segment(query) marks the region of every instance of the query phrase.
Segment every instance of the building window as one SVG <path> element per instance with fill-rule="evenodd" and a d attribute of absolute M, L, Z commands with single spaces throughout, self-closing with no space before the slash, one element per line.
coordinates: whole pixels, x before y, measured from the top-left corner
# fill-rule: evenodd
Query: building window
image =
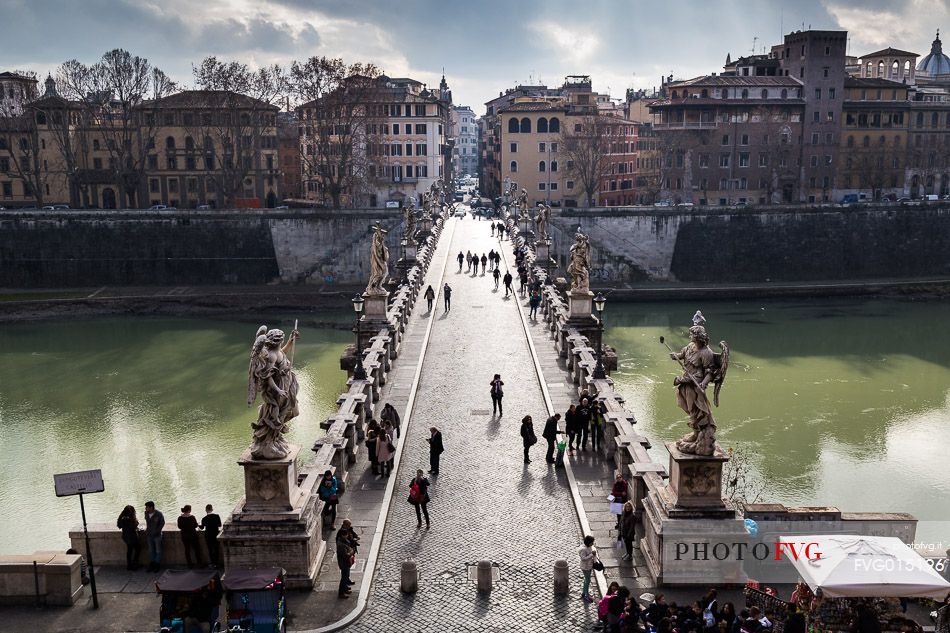
<path fill-rule="evenodd" d="M 740 145 L 744 145 L 744 146 L 749 144 L 749 135 L 747 134 L 742 134 L 740 138 Z"/>
<path fill-rule="evenodd" d="M 420 117 L 426 116 L 426 108 L 425 104 L 415 104 L 415 116 Z M 424 133 L 426 132 L 421 132 Z"/>
<path fill-rule="evenodd" d="M 560 123 L 558 117 L 552 117 L 549 121 L 549 133 L 560 133 Z"/>
<path fill-rule="evenodd" d="M 866 135 L 865 135 L 863 139 L 862 143 L 865 148 L 869 147 L 870 143 L 870 137 Z"/>
<path fill-rule="evenodd" d="M 538 150 L 541 154 L 546 152 L 546 144 L 543 142 L 539 142 L 538 145 Z"/>
<path fill-rule="evenodd" d="M 722 136 L 722 138 L 721 145 L 725 146 L 729 145 L 729 136 L 730 135 L 726 134 Z"/>
<path fill-rule="evenodd" d="M 568 190 L 573 190 L 575 184 L 573 180 L 569 180 L 566 182 L 566 186 Z"/>
<path fill-rule="evenodd" d="M 525 117 L 520 120 L 520 133 L 531 133 L 531 128 L 532 128 L 530 118 Z"/>
<path fill-rule="evenodd" d="M 836 99 L 836 88 L 829 88 L 828 91 L 828 96 L 830 100 L 832 100 Z"/>
<path fill-rule="evenodd" d="M 540 182 L 538 185 L 538 189 L 542 191 L 544 191 L 546 188 L 546 183 L 544 182 Z"/>
<path fill-rule="evenodd" d="M 826 115 L 826 121 L 831 122 L 835 121 L 834 120 L 834 113 L 833 111 L 829 111 Z"/>
<path fill-rule="evenodd" d="M 545 161 L 541 160 L 543 161 L 539 161 L 538 166 L 538 171 L 541 172 L 545 172 L 546 170 L 546 165 Z"/>
<path fill-rule="evenodd" d="M 176 157 L 172 156 L 168 156 L 170 157 L 167 157 L 167 169 L 169 170 L 173 170 L 177 169 L 177 162 Z"/>
<path fill-rule="evenodd" d="M 510 153 L 517 153 L 517 148 L 518 144 L 512 141 L 509 145 L 509 149 Z"/>
<path fill-rule="evenodd" d="M 554 191 L 558 189 L 558 183 L 556 182 L 551 182 L 550 185 L 549 189 L 552 191 Z"/>
<path fill-rule="evenodd" d="M 810 158 L 810 163 L 811 167 L 817 167 L 818 163 L 818 159 L 817 155 L 812 155 Z"/>
<path fill-rule="evenodd" d="M 416 147 L 415 152 L 417 156 L 427 156 L 427 145 L 424 143 L 419 143 L 414 147 Z M 464 152 L 464 147 L 463 150 Z"/>
<path fill-rule="evenodd" d="M 826 133 L 825 141 L 826 145 L 830 145 L 834 144 L 834 140 L 833 133 Z"/>
<path fill-rule="evenodd" d="M 415 134 L 427 134 L 427 125 L 424 123 L 419 123 L 415 124 Z"/>
<path fill-rule="evenodd" d="M 819 133 L 815 132 L 813 134 L 812 132 L 811 143 L 813 145 L 818 145 L 819 143 Z"/>
<path fill-rule="evenodd" d="M 768 165 L 768 158 L 767 154 L 763 153 L 759 153 L 759 167 L 767 167 Z"/>
<path fill-rule="evenodd" d="M 739 167 L 749 167 L 750 157 L 749 152 L 739 152 Z"/>
<path fill-rule="evenodd" d="M 766 89 L 762 89 L 761 94 L 761 99 L 764 99 L 762 100 L 768 99 L 768 90 Z"/>
<path fill-rule="evenodd" d="M 548 133 L 548 120 L 544 117 L 540 117 L 537 122 L 537 133 Z"/>
<path fill-rule="evenodd" d="M 159 181 L 157 178 L 149 179 L 149 191 L 152 193 L 159 193 Z"/>
<path fill-rule="evenodd" d="M 815 91 L 815 99 L 817 100 L 821 100 L 822 90 L 821 88 L 816 88 Z"/>
<path fill-rule="evenodd" d="M 820 112 L 816 110 L 813 114 L 813 122 L 817 123 L 820 122 Z"/>
<path fill-rule="evenodd" d="M 550 143 L 550 151 L 555 154 L 558 150 L 558 144 L 557 142 L 554 142 Z M 950 116 L 948 116 L 948 126 L 950 126 Z"/>
<path fill-rule="evenodd" d="M 558 170 L 558 162 L 556 161 L 551 161 L 550 166 L 550 171 L 553 172 L 557 172 Z"/>
<path fill-rule="evenodd" d="M 825 155 L 824 159 L 825 159 L 824 163 L 827 167 L 828 166 L 832 165 L 832 156 L 830 155 Z M 825 186 L 827 187 L 827 183 Z"/>
<path fill-rule="evenodd" d="M 177 178 L 169 178 L 167 182 L 168 190 L 171 193 L 178 193 L 178 182 Z"/>
<path fill-rule="evenodd" d="M 699 168 L 708 168 L 709 158 L 709 154 L 699 154 Z"/>
<path fill-rule="evenodd" d="M 517 118 L 510 118 L 508 124 L 508 133 L 519 133 L 519 124 Z"/>
<path fill-rule="evenodd" d="M 515 173 L 518 171 L 518 166 L 516 161 L 511 161 L 509 166 L 510 172 Z"/>
<path fill-rule="evenodd" d="M 722 167 L 728 167 L 729 165 L 730 155 L 728 154 L 721 154 L 720 157 L 719 166 Z"/>

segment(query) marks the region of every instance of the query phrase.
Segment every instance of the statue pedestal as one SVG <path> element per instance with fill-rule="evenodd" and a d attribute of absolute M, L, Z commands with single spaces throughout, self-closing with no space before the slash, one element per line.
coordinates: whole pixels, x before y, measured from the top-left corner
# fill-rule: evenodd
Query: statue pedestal
<path fill-rule="evenodd" d="M 278 460 L 258 460 L 251 457 L 249 449 L 245 450 L 238 461 L 245 471 L 245 497 L 241 500 L 225 523 L 219 538 L 222 546 L 225 570 L 280 566 L 287 570 L 286 585 L 292 588 L 311 588 L 326 550 L 326 545 L 321 538 L 321 518 L 316 510 L 319 473 L 302 473 L 298 470 L 297 458 L 300 448 L 292 445 L 290 454 L 286 458 Z"/>
<path fill-rule="evenodd" d="M 357 333 L 360 348 L 365 350 L 369 345 L 368 341 L 379 334 L 380 329 L 390 325 L 387 319 L 388 297 L 388 291 L 382 291 L 370 292 L 363 292 L 364 306 L 363 315 L 360 319 Z"/>
<path fill-rule="evenodd" d="M 539 240 L 535 242 L 535 264 L 547 270 L 550 263 L 550 240 Z"/>
<path fill-rule="evenodd" d="M 417 255 L 417 246 L 414 240 L 406 240 L 406 243 L 403 244 L 403 261 L 415 263 Z"/>
<path fill-rule="evenodd" d="M 641 549 L 654 582 L 658 585 L 713 585 L 745 582 L 741 560 L 729 557 L 719 560 L 712 555 L 714 548 L 722 543 L 746 542 L 749 538 L 743 522 L 730 503 L 722 499 L 722 469 L 729 458 L 717 444 L 713 456 L 686 455 L 677 449 L 674 442 L 668 442 L 666 447 L 670 454 L 669 485 L 651 492 L 642 500 L 644 537 L 641 541 Z"/>
<path fill-rule="evenodd" d="M 588 290 L 587 291 L 577 290 L 572 290 L 567 293 L 569 307 L 568 316 L 568 320 L 585 320 L 592 319 L 592 302 L 594 294 Z"/>

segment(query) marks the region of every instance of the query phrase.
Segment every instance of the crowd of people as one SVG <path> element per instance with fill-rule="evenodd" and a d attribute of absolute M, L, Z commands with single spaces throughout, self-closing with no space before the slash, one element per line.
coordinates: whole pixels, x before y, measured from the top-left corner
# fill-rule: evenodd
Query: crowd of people
<path fill-rule="evenodd" d="M 145 571 L 156 572 L 162 567 L 165 520 L 163 513 L 157 509 L 153 501 L 147 501 L 144 506 L 144 516 L 140 520 L 133 505 L 127 505 L 121 512 L 116 523 L 126 547 L 127 570 L 137 570 L 143 567 L 141 563 L 142 542 L 144 539 L 148 553 L 148 563 L 145 567 Z M 205 565 L 205 552 L 207 556 L 207 564 L 211 567 L 220 567 L 221 561 L 218 538 L 222 525 L 221 517 L 214 511 L 212 504 L 207 504 L 205 508 L 205 515 L 199 520 L 192 512 L 192 506 L 184 505 L 177 520 L 177 524 L 187 563 L 188 568 Z M 203 537 L 205 545 L 204 552 L 200 546 L 201 539 L 199 532 Z"/>
<path fill-rule="evenodd" d="M 792 604 L 784 614 L 763 613 L 757 606 L 738 608 L 731 602 L 719 603 L 716 589 L 711 589 L 697 600 L 679 606 L 676 602 L 668 602 L 663 594 L 642 594 L 638 600 L 633 596 L 628 588 L 616 582 L 611 582 L 605 595 L 598 604 L 598 616 L 599 624 L 605 633 L 631 633 L 643 631 L 647 633 L 771 633 L 780 617 L 785 633 L 805 633 L 806 623 L 803 613 Z"/>

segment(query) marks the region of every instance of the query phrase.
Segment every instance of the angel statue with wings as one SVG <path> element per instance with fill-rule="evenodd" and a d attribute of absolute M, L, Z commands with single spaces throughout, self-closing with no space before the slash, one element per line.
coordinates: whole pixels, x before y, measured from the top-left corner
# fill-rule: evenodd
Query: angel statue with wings
<path fill-rule="evenodd" d="M 696 324 L 689 329 L 690 343 L 677 352 L 670 351 L 670 357 L 679 362 L 683 369 L 683 374 L 674 379 L 674 384 L 677 388 L 677 405 L 689 415 L 689 426 L 693 431 L 676 442 L 677 449 L 684 453 L 705 456 L 713 455 L 716 447 L 716 425 L 706 390 L 711 381 L 715 386 L 713 400 L 714 405 L 719 407 L 719 394 L 727 372 L 729 361 L 729 347 L 725 341 L 720 342 L 720 353 L 714 353 L 709 346 L 709 339 L 704 326 Z"/>
<path fill-rule="evenodd" d="M 294 346 L 299 334 L 296 328 L 291 334 L 287 343 L 282 345 L 284 338 L 284 331 L 277 329 L 268 330 L 266 326 L 260 326 L 251 350 L 248 381 L 248 407 L 252 406 L 260 393 L 262 401 L 258 409 L 258 419 L 252 426 L 253 431 L 251 454 L 254 459 L 270 460 L 286 458 L 290 451 L 290 446 L 283 438 L 288 429 L 288 424 L 299 412 L 297 399 L 298 383 L 290 361 L 285 353 Z"/>

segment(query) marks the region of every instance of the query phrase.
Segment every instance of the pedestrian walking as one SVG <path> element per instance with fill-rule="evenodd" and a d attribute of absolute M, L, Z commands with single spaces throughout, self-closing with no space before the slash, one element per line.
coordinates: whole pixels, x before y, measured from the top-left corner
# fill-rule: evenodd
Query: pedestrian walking
<path fill-rule="evenodd" d="M 458 262 L 459 266 L 459 273 L 461 272 L 463 263 L 465 259 L 465 258 L 464 254 L 460 251 L 457 257 Z"/>
<path fill-rule="evenodd" d="M 483 253 L 480 260 L 481 264 L 482 271 L 482 275 L 484 275 L 486 271 L 487 262 L 488 260 L 487 255 Z"/>
<path fill-rule="evenodd" d="M 607 407 L 605 401 L 595 402 L 591 408 L 590 429 L 590 434 L 592 446 L 592 450 L 596 452 L 603 449 L 603 436 L 606 420 Z"/>
<path fill-rule="evenodd" d="M 430 484 L 427 478 L 425 478 L 421 469 L 417 470 L 416 477 L 412 479 L 410 483 L 408 500 L 410 504 L 414 505 L 418 522 L 417 528 L 422 528 L 422 519 L 424 515 L 427 530 L 430 525 L 430 519 L 427 509 L 427 505 L 430 500 L 428 489 Z"/>
<path fill-rule="evenodd" d="M 497 254 L 492 248 L 488 253 L 489 265 L 489 269 L 492 270 L 497 269 L 497 266 L 495 262 L 495 258 Z"/>
<path fill-rule="evenodd" d="M 618 471 L 608 499 L 610 502 L 610 511 L 616 515 L 616 522 L 615 529 L 620 529 L 620 520 L 623 510 L 623 506 L 629 499 L 628 485 L 624 478 L 622 473 Z"/>
<path fill-rule="evenodd" d="M 591 412 L 588 398 L 582 398 L 580 406 L 577 410 L 578 418 L 578 426 L 580 435 L 580 439 L 578 443 L 581 451 L 586 451 L 590 432 L 590 428 Z"/>
<path fill-rule="evenodd" d="M 141 566 L 139 562 L 141 551 L 141 547 L 139 531 L 139 522 L 133 505 L 126 505 L 120 514 L 117 520 L 117 527 L 122 531 L 122 539 L 126 546 L 127 570 L 136 570 Z"/>
<path fill-rule="evenodd" d="M 496 227 L 494 222 L 492 222 L 490 228 L 492 238 L 493 236 L 494 238 Z"/>
<path fill-rule="evenodd" d="M 341 529 L 336 536 L 336 552 L 338 565 L 340 569 L 341 575 L 338 591 L 338 599 L 345 599 L 349 597 L 352 592 L 351 586 L 350 571 L 355 562 L 356 556 L 356 550 L 352 542 L 350 533 L 352 530 L 345 531 Z M 348 519 L 343 522 L 344 526 L 350 523 Z"/>
<path fill-rule="evenodd" d="M 444 312 L 447 313 L 450 309 L 451 298 L 452 290 L 448 283 L 445 283 L 443 288 L 444 304 Z"/>
<path fill-rule="evenodd" d="M 501 260 L 501 256 L 502 257 L 500 252 L 495 252 L 494 259 L 496 268 L 500 267 Z"/>
<path fill-rule="evenodd" d="M 378 459 L 376 453 L 376 441 L 380 430 L 379 423 L 372 418 L 368 424 L 366 434 L 365 443 L 367 447 L 368 456 L 371 466 L 371 470 L 374 475 L 379 475 Z"/>
<path fill-rule="evenodd" d="M 578 551 L 580 562 L 580 568 L 584 576 L 581 599 L 590 604 L 593 600 L 589 592 L 591 577 L 593 572 L 598 565 L 602 571 L 603 567 L 599 560 L 596 547 L 594 546 L 595 540 L 593 536 L 589 535 L 584 537 L 583 544 Z"/>
<path fill-rule="evenodd" d="M 530 415 L 526 415 L 522 420 L 520 432 L 523 441 L 524 457 L 524 464 L 532 463 L 529 457 L 529 451 L 530 447 L 537 443 L 537 438 L 534 431 L 532 419 Z"/>
<path fill-rule="evenodd" d="M 328 524 L 327 529 L 334 530 L 335 526 L 336 512 L 338 503 L 339 481 L 328 468 L 325 472 L 318 487 L 318 498 L 325 503 L 322 515 L 324 518 L 324 524 Z"/>
<path fill-rule="evenodd" d="M 440 456 L 444 451 L 443 441 L 441 432 L 435 427 L 430 427 L 430 437 L 425 440 L 429 443 L 430 463 L 430 467 L 429 474 L 437 475 L 439 471 Z"/>
<path fill-rule="evenodd" d="M 471 271 L 472 256 L 471 251 L 467 251 L 466 254 L 466 260 L 467 266 L 466 271 L 469 272 Z"/>
<path fill-rule="evenodd" d="M 392 461 L 395 451 L 395 447 L 392 441 L 392 435 L 386 431 L 385 425 L 378 433 L 376 441 L 376 452 L 380 470 L 380 475 L 389 477 L 392 469 Z"/>
<path fill-rule="evenodd" d="M 206 514 L 202 519 L 199 527 L 203 532 L 208 553 L 210 565 L 216 567 L 221 564 L 218 538 L 222 525 L 221 517 L 215 513 L 212 504 L 206 504 Z"/>
<path fill-rule="evenodd" d="M 380 414 L 380 419 L 385 422 L 389 422 L 394 429 L 396 438 L 400 437 L 401 420 L 397 410 L 392 404 L 387 402 L 384 406 Z"/>
<path fill-rule="evenodd" d="M 503 415 L 502 400 L 504 395 L 503 388 L 504 383 L 500 378 L 500 374 L 495 374 L 490 384 L 490 391 L 493 407 L 493 415 Z"/>
<path fill-rule="evenodd" d="M 541 295 L 539 291 L 535 291 L 531 293 L 529 300 L 529 318 L 537 320 L 537 311 L 541 303 Z"/>
<path fill-rule="evenodd" d="M 506 298 L 511 294 L 513 294 L 512 284 L 513 278 L 510 271 L 506 271 L 503 280 L 504 286 L 505 284 L 506 292 L 505 296 Z"/>
<path fill-rule="evenodd" d="M 493 273 L 494 282 L 494 286 L 496 291 L 498 290 L 501 276 L 499 271 L 498 268 L 494 268 Z"/>
<path fill-rule="evenodd" d="M 193 568 L 195 564 L 201 565 L 201 555 L 197 531 L 199 524 L 196 517 L 191 514 L 191 505 L 186 505 L 181 508 L 181 513 L 177 520 L 177 525 L 180 532 L 180 537 L 183 545 L 188 568 Z M 191 555 L 194 554 L 194 561 Z"/>
<path fill-rule="evenodd" d="M 632 550 L 636 535 L 636 516 L 633 504 L 630 500 L 624 503 L 620 521 L 620 535 L 625 547 L 626 552 L 622 559 L 628 561 L 632 560 Z"/>
<path fill-rule="evenodd" d="M 568 455 L 574 455 L 575 441 L 579 442 L 579 421 L 576 404 L 571 404 L 568 410 L 565 414 L 566 430 L 568 437 Z"/>
<path fill-rule="evenodd" d="M 522 296 L 525 294 L 527 286 L 528 280 L 528 276 L 527 271 L 523 265 L 519 268 L 519 272 L 520 286 L 519 291 Z"/>
<path fill-rule="evenodd" d="M 427 302 L 427 313 L 432 313 L 433 304 L 435 297 L 435 291 L 430 284 L 425 291 L 424 296 Z"/>
<path fill-rule="evenodd" d="M 162 533 L 165 523 L 163 514 L 157 510 L 153 501 L 146 501 L 145 508 L 146 539 L 148 547 L 150 562 L 148 566 L 148 571 L 154 572 L 159 570 L 162 556 Z"/>
<path fill-rule="evenodd" d="M 554 454 L 556 437 L 560 432 L 558 427 L 559 421 L 561 417 L 560 413 L 555 413 L 546 420 L 542 435 L 542 437 L 547 441 L 546 462 L 550 464 L 555 463 Z"/>

